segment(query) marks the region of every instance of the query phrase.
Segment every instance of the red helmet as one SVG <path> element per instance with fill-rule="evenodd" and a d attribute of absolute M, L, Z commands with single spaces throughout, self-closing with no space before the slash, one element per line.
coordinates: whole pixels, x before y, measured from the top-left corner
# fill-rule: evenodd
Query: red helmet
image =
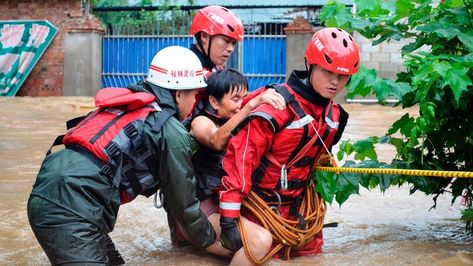
<path fill-rule="evenodd" d="M 307 46 L 305 53 L 306 60 L 310 64 L 317 64 L 330 71 L 341 74 L 355 74 L 358 70 L 360 57 L 357 43 L 350 34 L 343 30 L 335 28 L 326 28 L 316 32 L 312 37 Z"/>
<path fill-rule="evenodd" d="M 237 41 L 243 41 L 243 25 L 239 18 L 231 11 L 226 8 L 219 6 L 213 5 L 215 6 L 208 6 L 203 8 L 198 11 L 193 20 L 190 29 L 190 34 L 193 35 L 197 34 L 199 32 L 203 31 L 212 36 L 220 34 L 225 35 L 234 39 Z"/>

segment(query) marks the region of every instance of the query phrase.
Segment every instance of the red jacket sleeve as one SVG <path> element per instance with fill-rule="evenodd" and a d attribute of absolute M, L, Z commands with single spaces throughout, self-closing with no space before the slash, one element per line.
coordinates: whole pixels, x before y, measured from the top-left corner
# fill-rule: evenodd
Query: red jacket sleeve
<path fill-rule="evenodd" d="M 228 144 L 226 153 L 223 159 L 223 167 L 225 171 L 221 184 L 221 189 L 219 193 L 220 199 L 220 214 L 225 217 L 234 218 L 238 218 L 240 214 L 241 203 L 244 197 L 250 192 L 252 185 L 251 175 L 260 162 L 261 157 L 267 152 L 271 145 L 274 132 L 268 122 L 261 117 L 256 116 L 243 126 L 235 136 L 230 139 Z"/>

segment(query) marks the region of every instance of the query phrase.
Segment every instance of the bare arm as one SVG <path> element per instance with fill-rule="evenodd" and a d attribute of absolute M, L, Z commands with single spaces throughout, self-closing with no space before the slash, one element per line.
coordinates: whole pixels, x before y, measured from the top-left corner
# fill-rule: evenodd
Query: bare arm
<path fill-rule="evenodd" d="M 225 124 L 220 127 L 218 127 L 208 118 L 204 116 L 199 116 L 194 119 L 191 125 L 191 135 L 201 144 L 218 151 L 222 151 L 226 146 L 232 130 L 253 110 L 262 104 L 266 103 L 271 104 L 274 108 L 282 110 L 286 105 L 284 98 L 273 89 L 269 89 L 251 100 L 235 115 L 228 120 Z"/>

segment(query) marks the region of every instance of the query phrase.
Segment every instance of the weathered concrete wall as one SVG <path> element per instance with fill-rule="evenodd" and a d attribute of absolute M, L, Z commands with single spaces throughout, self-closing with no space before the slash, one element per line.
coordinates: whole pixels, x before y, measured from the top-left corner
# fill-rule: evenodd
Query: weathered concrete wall
<path fill-rule="evenodd" d="M 305 69 L 305 62 L 304 57 L 305 49 L 307 45 L 313 34 L 317 29 L 313 27 L 308 21 L 301 17 L 297 17 L 296 19 L 287 25 L 284 29 L 286 36 L 286 77 L 287 79 L 293 70 L 301 70 Z"/>
<path fill-rule="evenodd" d="M 24 96 L 63 96 L 65 69 L 64 63 L 65 59 L 65 41 L 67 33 L 76 32 L 85 32 L 92 33 L 92 35 L 103 34 L 104 30 L 97 19 L 93 16 L 89 14 L 86 7 L 82 5 L 83 2 L 87 3 L 89 1 L 73 0 L 2 0 L 0 3 L 0 20 L 47 20 L 58 28 L 58 33 L 40 60 L 33 69 L 28 77 L 23 84 L 17 95 Z M 102 58 L 98 57 L 95 59 L 99 60 Z"/>
<path fill-rule="evenodd" d="M 94 32 L 72 32 L 65 35 L 65 46 L 64 50 L 65 55 L 64 62 L 64 85 L 63 96 L 93 96 L 101 87 L 101 60 L 97 60 L 102 58 L 102 35 Z"/>

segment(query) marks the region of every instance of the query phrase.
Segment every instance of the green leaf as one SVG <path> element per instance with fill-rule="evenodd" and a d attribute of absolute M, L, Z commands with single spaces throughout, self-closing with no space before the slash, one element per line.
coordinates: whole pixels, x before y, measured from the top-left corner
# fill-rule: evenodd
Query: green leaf
<path fill-rule="evenodd" d="M 371 189 L 370 184 L 371 179 L 372 175 L 370 174 L 360 174 L 359 177 L 360 179 L 359 184 L 364 187 L 368 189 Z"/>
<path fill-rule="evenodd" d="M 338 4 L 333 2 L 329 2 L 328 4 L 323 7 L 320 13 L 320 20 L 325 22 L 325 25 L 329 27 L 337 27 L 346 28 L 343 26 L 346 26 L 350 22 L 353 17 L 350 11 L 346 6 L 342 4 Z"/>
<path fill-rule="evenodd" d="M 391 139 L 391 137 L 387 136 L 383 136 L 379 138 L 379 143 L 382 144 L 386 144 L 390 143 Z"/>
<path fill-rule="evenodd" d="M 399 130 L 402 135 L 406 136 L 410 134 L 410 132 L 414 125 L 414 119 L 408 116 L 410 115 L 406 113 L 406 114 L 401 117 L 400 119 L 396 121 L 388 131 L 387 135 L 392 135 L 398 131 Z"/>
<path fill-rule="evenodd" d="M 411 14 L 415 7 L 411 0 L 399 0 L 395 2 L 396 10 L 396 16 L 399 17 L 405 17 Z"/>
<path fill-rule="evenodd" d="M 368 20 L 359 18 L 353 18 L 352 22 L 351 23 L 352 28 L 357 29 L 368 29 L 376 26 L 375 25 L 373 22 L 372 22 Z"/>
<path fill-rule="evenodd" d="M 416 120 L 417 127 L 418 127 L 420 131 L 424 132 L 428 130 L 428 122 L 426 118 L 422 117 L 418 117 Z"/>
<path fill-rule="evenodd" d="M 377 160 L 377 156 L 376 152 L 374 148 L 374 143 L 378 142 L 377 141 L 377 138 L 368 138 L 363 140 L 355 142 L 353 145 L 353 148 L 356 152 L 355 159 L 359 160 L 363 160 L 367 157 L 373 160 Z"/>
<path fill-rule="evenodd" d="M 460 32 L 457 34 L 459 39 L 470 51 L 471 52 L 473 52 L 473 31 L 471 31 L 467 33 Z"/>
<path fill-rule="evenodd" d="M 442 88 L 449 85 L 454 95 L 455 101 L 458 103 L 463 91 L 466 91 L 468 86 L 472 86 L 472 82 L 467 74 L 469 69 L 461 65 L 462 64 L 455 63 L 453 68 L 452 68 L 447 71 L 446 76 L 442 84 Z"/>
<path fill-rule="evenodd" d="M 448 62 L 443 61 L 439 62 L 434 62 L 432 65 L 432 69 L 437 73 L 443 78 L 446 76 L 447 71 L 451 69 L 452 67 L 452 65 Z"/>
<path fill-rule="evenodd" d="M 400 36 L 395 33 L 391 32 L 389 33 L 385 33 L 381 35 L 378 39 L 373 40 L 372 45 L 374 46 L 379 44 L 387 40 L 393 39 L 398 40 L 399 40 Z"/>
<path fill-rule="evenodd" d="M 418 68 L 414 77 L 413 76 L 412 83 L 413 85 L 417 85 L 425 83 L 433 78 L 437 78 L 432 74 L 434 73 L 436 74 L 433 69 L 433 66 L 431 62 L 427 63 L 428 62 L 422 62 L 417 66 Z"/>
<path fill-rule="evenodd" d="M 380 78 L 377 78 L 375 82 L 373 82 L 372 87 L 373 85 L 373 89 L 377 98 L 380 102 L 384 102 L 386 98 L 392 95 L 393 90 L 392 87 L 389 82 L 387 82 Z"/>
<path fill-rule="evenodd" d="M 459 7 L 464 6 L 465 3 L 461 0 L 445 0 L 445 5 L 447 5 L 449 7 Z"/>
<path fill-rule="evenodd" d="M 341 205 L 346 201 L 351 194 L 359 194 L 359 180 L 358 175 L 354 174 L 348 174 L 342 173 L 337 175 L 337 181 L 336 185 L 337 187 L 337 192 L 335 197 L 337 202 Z"/>
<path fill-rule="evenodd" d="M 331 172 L 326 172 L 318 171 L 313 174 L 315 175 L 314 176 L 316 181 L 316 185 L 315 190 L 320 193 L 324 200 L 330 204 L 332 204 L 335 193 L 337 189 L 337 183 L 335 177 L 336 174 Z"/>
<path fill-rule="evenodd" d="M 426 110 L 429 115 L 433 118 L 435 118 L 435 111 L 437 107 L 437 105 L 431 102 L 428 102 L 426 106 Z"/>
<path fill-rule="evenodd" d="M 471 221 L 469 222 L 473 221 L 473 208 L 468 208 L 461 211 L 462 217 L 461 215 L 461 220 L 466 221 Z"/>
<path fill-rule="evenodd" d="M 425 38 L 421 36 L 420 36 L 416 38 L 415 41 L 403 46 L 401 49 L 403 54 L 408 54 L 418 49 L 427 43 L 428 40 Z"/>
<path fill-rule="evenodd" d="M 342 141 L 339 147 L 339 151 L 337 153 L 337 158 L 338 160 L 342 160 L 344 156 L 342 155 L 346 154 L 347 156 L 351 154 L 353 152 L 352 145 L 349 140 L 344 140 L 346 141 Z"/>
<path fill-rule="evenodd" d="M 360 87 L 364 87 L 364 73 L 367 71 L 365 67 L 361 65 L 357 73 L 351 76 L 350 81 L 347 85 L 347 92 L 352 94 Z"/>
<path fill-rule="evenodd" d="M 455 37 L 459 32 L 459 30 L 455 28 L 451 28 L 451 24 L 444 21 L 437 21 L 424 25 L 419 26 L 415 29 L 422 32 L 431 33 L 435 33 L 437 36 L 445 38 L 449 40 Z"/>
<path fill-rule="evenodd" d="M 327 21 L 328 19 L 332 19 L 337 15 L 339 7 L 333 2 L 329 2 L 326 6 L 324 6 L 322 10 L 320 12 L 320 20 L 323 21 Z M 326 22 L 327 26 L 337 26 L 335 25 L 328 25 Z"/>
<path fill-rule="evenodd" d="M 408 83 L 404 82 L 395 82 L 391 80 L 386 80 L 387 83 L 390 84 L 392 90 L 392 94 L 396 99 L 400 100 L 408 93 L 412 91 L 411 87 Z"/>
<path fill-rule="evenodd" d="M 372 86 L 367 84 L 368 82 L 372 82 L 373 78 L 376 78 L 376 73 L 373 69 L 373 71 L 368 71 L 364 66 L 360 66 L 359 71 L 354 75 L 352 75 L 351 79 L 347 87 L 348 94 L 347 95 L 348 98 L 353 98 L 358 95 L 364 97 L 370 94 L 372 90 Z"/>
<path fill-rule="evenodd" d="M 390 140 L 390 144 L 394 146 L 395 146 L 397 153 L 397 154 L 401 154 L 401 152 L 403 147 L 404 141 L 398 138 L 391 138 Z"/>
<path fill-rule="evenodd" d="M 379 1 L 375 0 L 355 0 L 356 5 L 357 7 L 357 11 L 359 12 L 363 12 L 366 10 L 375 10 L 377 5 L 378 7 L 379 5 Z"/>
<path fill-rule="evenodd" d="M 464 56 L 458 57 L 454 57 L 453 56 L 452 61 L 461 63 L 463 65 L 467 67 L 472 68 L 473 66 L 473 53 L 471 53 Z"/>
<path fill-rule="evenodd" d="M 378 179 L 378 183 L 380 190 L 384 192 L 391 184 L 391 181 L 394 179 L 395 175 L 377 175 L 376 178 Z"/>

